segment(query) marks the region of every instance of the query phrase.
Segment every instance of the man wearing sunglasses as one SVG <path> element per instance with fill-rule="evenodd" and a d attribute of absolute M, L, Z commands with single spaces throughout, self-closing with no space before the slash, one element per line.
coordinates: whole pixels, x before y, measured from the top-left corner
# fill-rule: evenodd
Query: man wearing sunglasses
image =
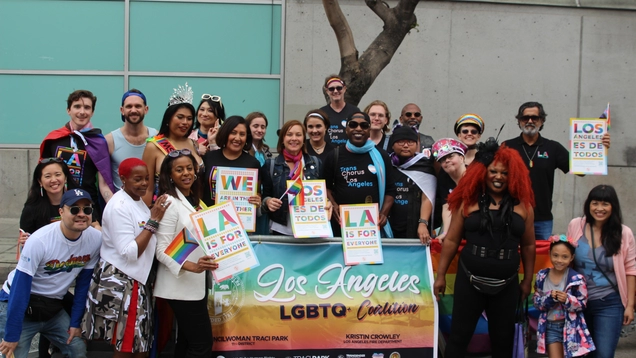
<path fill-rule="evenodd" d="M 122 103 L 120 109 L 123 126 L 105 135 L 109 153 L 111 158 L 111 171 L 114 185 L 117 191 L 121 189 L 122 183 L 119 177 L 118 171 L 120 163 L 125 159 L 133 157 L 141 159 L 144 151 L 147 139 L 154 136 L 158 133 L 156 129 L 145 126 L 144 121 L 145 115 L 149 112 L 145 95 L 140 91 L 133 88 L 126 92 L 122 97 Z"/>
<path fill-rule="evenodd" d="M 378 223 L 383 230 L 383 237 L 394 237 L 387 219 L 392 206 L 396 191 L 393 169 L 389 157 L 385 151 L 377 149 L 374 142 L 370 140 L 370 117 L 365 112 L 356 112 L 346 121 L 346 133 L 349 138 L 345 144 L 338 147 L 328 154 L 323 165 L 323 171 L 326 184 L 328 197 L 333 206 L 332 227 L 335 236 L 340 236 L 339 204 L 350 204 L 377 203 L 380 209 Z"/>
<path fill-rule="evenodd" d="M 534 220 L 535 236 L 537 240 L 547 240 L 552 234 L 553 225 L 552 204 L 552 199 L 554 188 L 554 178 L 556 169 L 560 169 L 564 173 L 569 173 L 569 151 L 558 142 L 541 136 L 539 132 L 543 129 L 547 115 L 541 103 L 535 102 L 527 102 L 521 105 L 516 116 L 518 126 L 522 131 L 519 137 L 508 140 L 503 143 L 517 150 L 529 169 L 536 206 L 534 210 Z M 603 138 L 603 144 L 609 149 L 610 143 L 609 134 L 605 134 Z"/>
<path fill-rule="evenodd" d="M 405 126 L 415 127 L 419 129 L 423 118 L 421 110 L 418 106 L 412 103 L 409 103 L 403 107 L 399 120 L 402 125 Z M 430 158 L 431 149 L 435 141 L 433 137 L 420 132 L 419 131 L 420 141 L 420 152 L 427 153 Z"/>
<path fill-rule="evenodd" d="M 84 311 L 88 291 L 93 270 L 98 261 L 101 244 L 101 232 L 90 227 L 93 201 L 88 193 L 81 189 L 73 189 L 66 192 L 62 197 L 59 211 L 62 221 L 52 223 L 34 232 L 26 242 L 16 268 L 11 274 L 14 279 L 5 281 L 5 288 L 0 293 L 9 292 L 8 303 L 0 301 L 0 305 L 8 305 L 1 312 L 6 312 L 6 316 L 0 315 L 0 324 L 4 324 L 1 319 L 6 317 L 6 328 L 4 338 L 0 346 L 0 352 L 8 357 L 13 353 L 18 358 L 27 358 L 32 339 L 37 332 L 43 334 L 68 357 L 86 357 L 86 346 L 81 337 L 80 325 Z M 75 284 L 75 295 L 70 317 L 62 307 L 62 299 L 74 282 Z"/>
<path fill-rule="evenodd" d="M 326 78 L 323 90 L 329 98 L 329 104 L 321 108 L 319 108 L 327 113 L 331 125 L 328 131 L 330 141 L 336 146 L 343 144 L 347 141 L 347 136 L 345 132 L 346 121 L 354 112 L 360 112 L 359 108 L 353 105 L 345 103 L 346 84 L 338 75 L 331 75 Z"/>

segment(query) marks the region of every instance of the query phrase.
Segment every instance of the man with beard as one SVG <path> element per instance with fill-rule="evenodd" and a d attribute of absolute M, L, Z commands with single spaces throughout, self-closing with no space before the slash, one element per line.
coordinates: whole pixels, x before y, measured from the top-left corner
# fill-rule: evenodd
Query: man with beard
<path fill-rule="evenodd" d="M 389 220 L 395 238 L 419 238 L 422 244 L 428 244 L 430 240 L 429 223 L 434 206 L 436 185 L 436 180 L 432 157 L 428 156 L 423 153 L 418 153 L 419 143 L 419 135 L 416 127 L 401 126 L 394 129 L 390 139 L 389 145 L 392 151 L 390 157 L 394 168 L 396 191 L 395 199 L 390 213 Z"/>
<path fill-rule="evenodd" d="M 370 140 L 370 117 L 365 112 L 356 112 L 349 117 L 346 122 L 346 132 L 348 139 L 346 143 L 336 148 L 328 154 L 323 165 L 324 178 L 326 182 L 328 198 L 332 203 L 333 208 L 332 221 L 332 228 L 335 236 L 340 236 L 341 232 L 340 228 L 339 205 L 348 204 L 378 203 L 379 211 L 378 225 L 383 229 L 383 237 L 394 237 L 387 219 L 395 196 L 395 181 L 393 177 L 393 169 L 389 158 L 386 152 L 377 149 L 374 142 Z"/>
<path fill-rule="evenodd" d="M 133 88 L 125 93 L 122 98 L 121 117 L 124 125 L 108 134 L 105 137 L 108 144 L 108 150 L 111 157 L 111 168 L 113 181 L 117 190 L 121 189 L 122 184 L 118 174 L 118 169 L 121 162 L 128 158 L 135 157 L 141 159 L 144 151 L 147 138 L 157 135 L 156 129 L 145 126 L 143 121 L 148 109 L 146 98 L 142 92 Z"/>
<path fill-rule="evenodd" d="M 59 212 L 61 220 L 45 226 L 35 231 L 26 242 L 15 270 L 11 272 L 0 293 L 10 297 L 0 297 L 0 324 L 6 327 L 0 351 L 6 357 L 26 358 L 29 352 L 31 341 L 36 334 L 40 333 L 58 346 L 66 357 L 86 357 L 86 345 L 82 339 L 80 325 L 84 311 L 92 273 L 99 259 L 101 244 L 101 232 L 91 227 L 91 216 L 94 211 L 92 198 L 88 192 L 81 189 L 72 189 L 63 194 L 60 204 Z M 74 297 L 70 316 L 63 308 L 62 299 L 74 282 Z"/>
<path fill-rule="evenodd" d="M 415 127 L 419 129 L 423 118 L 421 110 L 418 106 L 412 103 L 409 103 L 403 107 L 399 120 L 402 125 L 405 126 Z M 429 158 L 431 153 L 430 147 L 431 148 L 435 141 L 431 136 L 425 134 L 420 132 L 419 135 L 420 148 L 420 152 L 425 152 Z"/>
<path fill-rule="evenodd" d="M 521 157 L 529 169 L 536 206 L 534 210 L 534 220 L 535 236 L 537 240 L 546 240 L 552 235 L 553 221 L 553 216 L 551 212 L 555 170 L 559 169 L 565 173 L 569 173 L 569 151 L 558 142 L 542 137 L 539 133 L 543 128 L 547 115 L 542 105 L 537 102 L 527 102 L 521 105 L 516 116 L 519 127 L 522 131 L 519 137 L 507 140 L 504 144 L 518 151 Z M 604 134 L 603 143 L 608 149 L 610 145 L 609 134 Z"/>

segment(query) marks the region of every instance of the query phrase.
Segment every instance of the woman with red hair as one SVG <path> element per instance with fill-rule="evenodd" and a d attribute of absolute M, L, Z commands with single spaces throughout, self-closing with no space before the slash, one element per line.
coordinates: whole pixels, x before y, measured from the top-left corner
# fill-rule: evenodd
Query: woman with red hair
<path fill-rule="evenodd" d="M 445 358 L 464 357 L 478 320 L 484 310 L 487 314 L 492 351 L 492 357 L 512 357 L 516 306 L 521 298 L 525 298 L 530 293 L 535 256 L 533 197 L 528 171 L 518 152 L 505 146 L 500 147 L 491 137 L 486 143 L 480 143 L 475 159 L 448 198 L 448 203 L 452 216 L 450 227 L 443 245 L 433 292 L 439 297 L 446 289 L 445 274 L 458 249 L 462 238 L 466 238 L 466 244 L 460 254 L 454 290 L 454 298 L 450 336 L 446 347 Z M 525 273 L 529 273 L 519 284 L 518 275 L 521 259 Z"/>

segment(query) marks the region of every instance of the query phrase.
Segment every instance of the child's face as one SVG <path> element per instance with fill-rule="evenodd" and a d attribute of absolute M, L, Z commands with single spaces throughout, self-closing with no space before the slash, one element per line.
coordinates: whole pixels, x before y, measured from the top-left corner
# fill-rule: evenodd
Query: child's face
<path fill-rule="evenodd" d="M 570 251 L 565 244 L 556 244 L 551 248 L 550 253 L 550 258 L 553 265 L 556 270 L 561 271 L 565 270 L 570 264 L 574 260 L 574 255 Z"/>

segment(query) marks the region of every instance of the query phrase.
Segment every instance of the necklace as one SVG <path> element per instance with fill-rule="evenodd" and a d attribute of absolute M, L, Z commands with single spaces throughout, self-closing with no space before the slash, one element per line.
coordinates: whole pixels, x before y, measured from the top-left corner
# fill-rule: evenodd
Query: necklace
<path fill-rule="evenodd" d="M 537 145 L 537 147 L 534 152 L 531 158 L 530 155 L 529 157 L 527 150 L 526 152 L 525 146 L 522 145 L 522 149 L 523 149 L 526 156 L 529 161 L 529 167 L 532 168 L 533 166 L 533 159 L 537 153 L 539 148 L 539 145 Z"/>
<path fill-rule="evenodd" d="M 326 145 L 326 141 L 322 146 L 318 147 L 314 147 L 312 144 L 312 147 L 317 154 L 321 154 L 323 151 Z"/>

